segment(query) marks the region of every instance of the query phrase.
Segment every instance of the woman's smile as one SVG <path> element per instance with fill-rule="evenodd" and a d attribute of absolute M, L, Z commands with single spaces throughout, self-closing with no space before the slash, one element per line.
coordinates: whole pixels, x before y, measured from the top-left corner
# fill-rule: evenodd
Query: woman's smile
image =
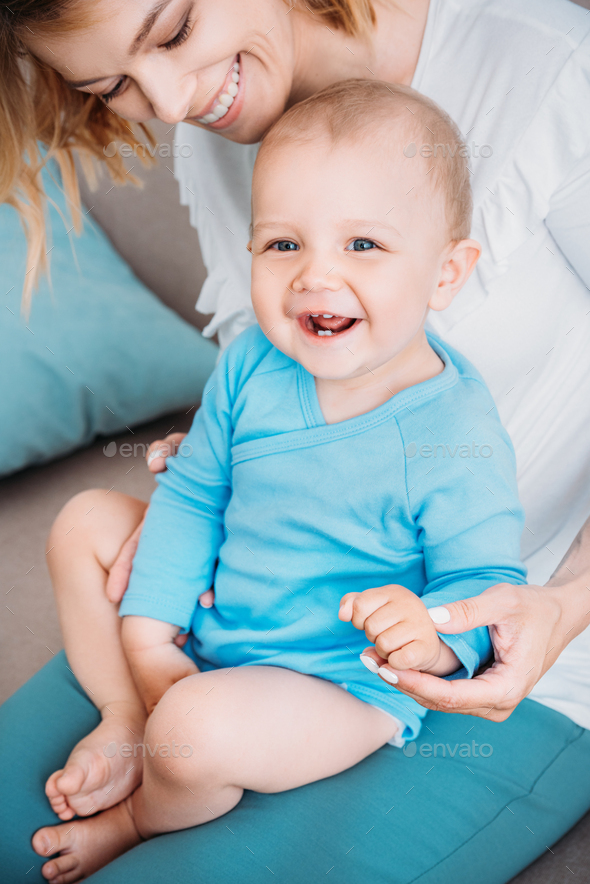
<path fill-rule="evenodd" d="M 237 117 L 243 103 L 244 80 L 241 67 L 241 58 L 239 54 L 235 56 L 222 86 L 201 112 L 198 116 L 194 116 L 187 118 L 190 122 L 194 120 L 202 124 L 213 126 L 217 129 L 231 125 Z"/>

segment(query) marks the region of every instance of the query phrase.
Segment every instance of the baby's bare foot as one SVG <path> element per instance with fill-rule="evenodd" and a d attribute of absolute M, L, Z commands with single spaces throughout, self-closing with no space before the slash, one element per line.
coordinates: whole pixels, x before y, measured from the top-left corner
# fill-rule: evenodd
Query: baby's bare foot
<path fill-rule="evenodd" d="M 41 871 L 43 876 L 53 884 L 68 884 L 87 877 L 139 843 L 141 839 L 136 829 L 125 800 L 121 803 L 89 819 L 83 820 L 76 820 L 70 823 L 39 829 L 32 838 L 32 845 L 35 852 L 44 858 L 59 853 L 58 857 L 53 858 L 43 865 Z"/>
<path fill-rule="evenodd" d="M 62 820 L 70 820 L 76 815 L 85 816 L 116 805 L 134 791 L 141 780 L 142 770 L 142 751 L 138 751 L 135 758 L 127 749 L 121 754 L 121 747 L 126 744 L 133 746 L 142 742 L 144 726 L 144 716 L 135 710 L 132 715 L 110 703 L 109 708 L 104 710 L 106 716 L 96 729 L 78 743 L 72 751 L 64 768 L 53 773 L 47 781 L 45 790 L 54 811 Z"/>

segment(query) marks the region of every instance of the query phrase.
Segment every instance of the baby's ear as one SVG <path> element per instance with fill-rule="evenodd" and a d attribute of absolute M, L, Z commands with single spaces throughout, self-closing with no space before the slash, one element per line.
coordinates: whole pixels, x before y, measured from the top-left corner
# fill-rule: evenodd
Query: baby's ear
<path fill-rule="evenodd" d="M 477 241 L 470 239 L 464 239 L 450 246 L 441 266 L 439 280 L 436 291 L 430 300 L 428 305 L 431 309 L 439 311 L 446 309 L 469 278 L 481 254 L 481 246 Z"/>

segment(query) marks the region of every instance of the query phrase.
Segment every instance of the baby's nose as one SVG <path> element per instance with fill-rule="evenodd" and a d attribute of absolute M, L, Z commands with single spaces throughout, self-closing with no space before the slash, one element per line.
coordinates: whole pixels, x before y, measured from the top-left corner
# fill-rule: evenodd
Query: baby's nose
<path fill-rule="evenodd" d="M 340 275 L 334 265 L 330 266 L 329 262 L 319 260 L 310 262 L 300 269 L 296 277 L 293 281 L 293 292 L 302 293 L 312 291 L 319 294 L 323 291 L 330 292 L 338 291 L 342 286 L 342 280 Z"/>

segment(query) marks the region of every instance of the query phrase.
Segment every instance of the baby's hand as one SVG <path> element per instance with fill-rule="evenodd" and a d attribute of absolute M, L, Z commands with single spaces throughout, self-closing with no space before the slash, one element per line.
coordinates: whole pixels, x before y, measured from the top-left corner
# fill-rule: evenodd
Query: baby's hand
<path fill-rule="evenodd" d="M 125 653 L 137 688 L 149 714 L 151 713 L 161 698 L 171 686 L 182 679 L 199 671 L 194 662 L 174 643 L 180 627 L 149 618 L 136 616 L 127 616 L 123 618 L 122 633 L 122 640 Z"/>
<path fill-rule="evenodd" d="M 373 643 L 379 656 L 394 669 L 403 670 L 411 669 L 430 673 L 438 676 L 450 674 L 460 668 L 461 663 L 451 649 L 441 641 L 426 607 L 420 597 L 403 586 L 389 585 L 382 587 L 369 589 L 363 592 L 351 592 L 343 596 L 340 602 L 339 619 L 343 621 L 351 621 L 357 629 L 364 630 L 368 640 Z"/>

